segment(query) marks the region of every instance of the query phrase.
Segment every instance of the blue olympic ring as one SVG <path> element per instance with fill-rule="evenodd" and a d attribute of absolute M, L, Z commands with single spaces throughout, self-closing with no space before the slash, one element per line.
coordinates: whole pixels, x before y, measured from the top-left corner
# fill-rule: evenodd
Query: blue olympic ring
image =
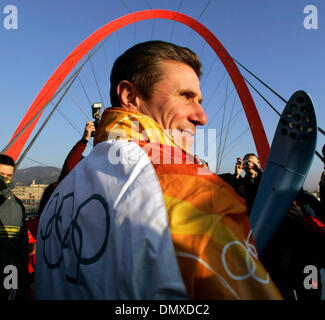
<path fill-rule="evenodd" d="M 56 193 L 48 204 L 45 211 L 49 208 L 55 200 L 55 207 L 53 216 L 49 220 L 45 228 L 45 233 L 41 228 L 40 235 L 44 243 L 43 248 L 43 257 L 49 269 L 53 269 L 58 268 L 63 259 L 63 249 L 69 248 L 73 251 L 75 259 L 77 260 L 75 278 L 66 274 L 68 280 L 73 283 L 78 283 L 80 265 L 87 265 L 95 263 L 104 253 L 107 247 L 110 223 L 109 211 L 108 206 L 104 198 L 98 194 L 93 195 L 86 200 L 78 207 L 76 215 L 72 220 L 67 230 L 61 238 L 60 224 L 62 223 L 62 217 L 61 213 L 64 203 L 67 199 L 72 198 L 72 214 L 74 210 L 73 206 L 74 202 L 74 193 L 69 193 L 63 197 L 58 210 L 57 209 L 59 193 Z M 77 220 L 80 214 L 82 208 L 84 208 L 90 201 L 98 201 L 104 209 L 106 222 L 105 227 L 105 235 L 104 240 L 99 250 L 92 257 L 88 258 L 82 257 L 83 235 Z M 55 234 L 61 246 L 61 253 L 57 260 L 58 261 L 51 262 L 47 255 L 46 247 L 46 243 L 50 238 L 54 236 L 52 232 L 54 227 Z M 76 239 L 76 234 L 79 240 L 78 242 Z"/>

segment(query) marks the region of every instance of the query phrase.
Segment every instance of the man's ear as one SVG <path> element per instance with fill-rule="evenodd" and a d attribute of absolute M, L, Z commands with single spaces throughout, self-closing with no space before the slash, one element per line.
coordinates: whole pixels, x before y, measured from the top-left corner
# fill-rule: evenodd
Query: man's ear
<path fill-rule="evenodd" d="M 119 98 L 121 106 L 128 109 L 132 111 L 139 111 L 138 98 L 138 92 L 134 84 L 126 80 L 123 80 L 118 84 L 117 89 L 117 94 Z"/>

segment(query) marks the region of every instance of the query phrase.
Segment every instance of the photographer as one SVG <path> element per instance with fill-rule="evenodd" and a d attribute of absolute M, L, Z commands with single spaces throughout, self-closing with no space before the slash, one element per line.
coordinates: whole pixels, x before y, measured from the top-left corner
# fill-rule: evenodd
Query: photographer
<path fill-rule="evenodd" d="M 253 153 L 245 154 L 243 161 L 241 158 L 237 158 L 237 163 L 236 161 L 235 169 L 233 185 L 235 189 L 246 201 L 247 209 L 250 214 L 258 188 L 262 177 L 263 171 L 260 164 L 259 158 Z M 246 175 L 242 178 L 241 174 L 244 169 Z"/>
<path fill-rule="evenodd" d="M 82 139 L 77 142 L 68 155 L 65 160 L 62 170 L 58 179 L 58 182 L 61 182 L 68 174 L 79 162 L 83 157 L 82 155 L 92 134 L 96 132 L 95 123 L 92 121 L 88 121 L 86 124 Z"/>
<path fill-rule="evenodd" d="M 304 275 L 303 270 L 306 265 L 316 265 L 320 271 L 320 266 L 324 267 L 324 260 L 320 254 L 322 245 L 325 237 L 325 229 L 317 220 L 303 212 L 299 206 L 293 204 L 269 243 L 260 257 L 263 264 L 269 272 L 271 277 L 285 299 L 292 300 L 320 299 L 321 291 L 321 285 L 319 282 L 317 290 L 307 290 L 303 287 Z M 241 197 L 242 196 L 246 201 L 247 210 L 250 215 L 263 173 L 258 157 L 253 152 L 245 155 L 243 159 L 237 158 L 234 174 L 223 174 L 219 176 L 231 185 Z M 297 200 L 298 205 L 307 200 L 301 196 L 305 196 L 302 189 Z M 245 171 L 244 178 L 240 175 Z"/>

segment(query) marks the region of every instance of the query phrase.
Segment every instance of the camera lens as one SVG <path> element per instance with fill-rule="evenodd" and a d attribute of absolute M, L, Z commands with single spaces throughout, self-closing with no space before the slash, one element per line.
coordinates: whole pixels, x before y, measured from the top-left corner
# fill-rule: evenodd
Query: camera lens
<path fill-rule="evenodd" d="M 252 163 L 248 160 L 246 160 L 245 159 L 244 164 L 245 167 L 249 167 L 251 164 Z"/>

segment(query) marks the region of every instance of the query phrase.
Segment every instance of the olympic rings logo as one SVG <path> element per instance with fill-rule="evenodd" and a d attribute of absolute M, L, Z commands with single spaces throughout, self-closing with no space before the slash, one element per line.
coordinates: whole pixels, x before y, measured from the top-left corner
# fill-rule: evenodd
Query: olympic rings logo
<path fill-rule="evenodd" d="M 54 204 L 54 213 L 47 223 L 44 229 L 41 229 L 40 234 L 43 244 L 43 257 L 49 269 L 54 269 L 59 267 L 63 259 L 66 266 L 66 274 L 67 280 L 73 283 L 78 283 L 79 275 L 80 265 L 89 265 L 95 263 L 104 253 L 107 247 L 110 223 L 108 206 L 105 200 L 101 195 L 97 194 L 92 195 L 81 204 L 76 211 L 76 216 L 72 218 L 74 211 L 74 193 L 70 193 L 64 196 L 59 206 L 58 203 L 59 193 L 56 193 L 46 207 L 45 214 Z M 83 233 L 78 221 L 82 208 L 87 214 L 86 208 L 91 202 L 99 204 L 99 211 L 96 206 L 96 212 L 90 211 L 90 213 L 100 217 L 103 208 L 105 222 L 101 227 L 104 232 L 103 241 L 100 245 L 98 251 L 90 257 L 83 257 L 84 239 Z M 99 234 L 96 234 L 96 239 L 98 239 Z"/>
<path fill-rule="evenodd" d="M 262 279 L 255 274 L 257 268 L 256 264 L 255 259 L 257 259 L 257 252 L 255 246 L 248 242 L 252 234 L 252 229 L 245 240 L 245 245 L 238 241 L 233 241 L 226 244 L 223 249 L 222 254 L 222 262 L 225 269 L 229 276 L 235 280 L 244 280 L 251 277 L 257 281 L 264 284 L 269 284 L 269 275 L 266 271 L 266 279 Z M 246 265 L 248 270 L 247 274 L 241 275 L 235 275 L 229 270 L 228 265 L 226 259 L 226 253 L 228 249 L 233 246 L 238 246 L 246 251 Z"/>

